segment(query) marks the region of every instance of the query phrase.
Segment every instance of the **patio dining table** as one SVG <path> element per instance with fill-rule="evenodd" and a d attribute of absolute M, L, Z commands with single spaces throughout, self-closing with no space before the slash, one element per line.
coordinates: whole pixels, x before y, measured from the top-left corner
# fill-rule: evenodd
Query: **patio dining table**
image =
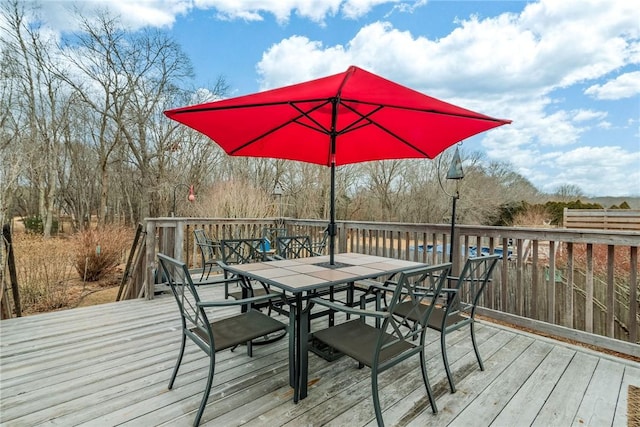
<path fill-rule="evenodd" d="M 311 308 L 307 301 L 310 296 L 339 285 L 351 284 L 351 290 L 354 282 L 391 275 L 409 269 L 426 266 L 421 263 L 378 256 L 355 253 L 335 254 L 334 266 L 329 264 L 329 256 L 321 256 L 234 265 L 226 267 L 230 271 L 251 280 L 257 281 L 291 294 L 293 302 L 294 318 L 293 336 L 289 337 L 289 366 L 290 384 L 294 389 L 293 398 L 296 403 L 307 396 L 308 370 L 309 312 Z"/>

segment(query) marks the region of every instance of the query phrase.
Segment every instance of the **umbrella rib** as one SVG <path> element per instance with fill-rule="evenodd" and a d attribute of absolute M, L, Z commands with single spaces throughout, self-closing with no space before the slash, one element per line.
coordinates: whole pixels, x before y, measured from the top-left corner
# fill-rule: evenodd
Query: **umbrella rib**
<path fill-rule="evenodd" d="M 499 119 L 479 114 L 478 113 L 470 114 L 453 113 L 440 111 L 433 109 L 427 109 L 389 104 L 382 104 L 373 102 L 369 102 L 356 99 L 341 99 L 342 103 L 348 102 L 381 107 L 377 111 L 381 108 L 387 107 L 388 108 L 393 108 L 403 110 L 442 115 L 470 119 L 502 123 L 506 124 L 512 122 L 509 120 Z M 346 104 L 345 107 L 349 108 Z M 352 109 L 352 111 L 356 111 Z"/>
<path fill-rule="evenodd" d="M 314 128 L 313 127 L 302 123 L 298 121 L 301 117 L 306 116 L 321 128 L 320 132 L 325 129 L 320 124 L 311 118 L 308 114 L 318 109 L 327 104 L 327 101 L 323 99 L 318 99 L 313 101 L 325 101 L 324 103 L 316 106 L 307 112 L 302 111 L 294 102 L 277 103 L 280 105 L 289 105 L 299 112 L 300 112 L 300 115 L 289 120 L 279 125 L 274 127 L 260 135 L 229 151 L 229 155 L 234 155 L 239 151 L 272 133 L 273 133 L 292 123 L 296 123 L 317 131 L 319 130 Z"/>
<path fill-rule="evenodd" d="M 368 125 L 366 123 L 356 127 L 355 124 L 361 121 L 366 120 L 369 124 L 377 127 L 406 145 L 427 158 L 431 158 L 428 154 L 394 133 L 385 127 L 384 127 L 370 119 L 369 116 L 383 109 L 386 106 L 377 104 L 378 109 L 377 108 L 370 112 L 366 116 L 360 113 L 348 105 L 347 105 L 342 102 L 343 106 L 351 111 L 361 117 L 341 131 L 340 130 L 340 134 L 345 134 L 349 132 L 354 131 Z M 372 103 L 368 103 L 368 105 L 376 105 Z"/>
<path fill-rule="evenodd" d="M 331 101 L 327 99 L 324 103 L 321 104 L 306 112 L 299 107 L 294 103 L 292 101 L 291 106 L 299 112 L 302 115 L 292 120 L 298 124 L 309 128 L 317 131 L 319 130 L 314 127 L 304 123 L 297 121 L 302 117 L 306 117 L 315 124 L 320 130 L 322 132 L 329 135 L 329 129 L 327 129 L 320 123 L 309 115 L 314 111 L 328 104 Z"/>

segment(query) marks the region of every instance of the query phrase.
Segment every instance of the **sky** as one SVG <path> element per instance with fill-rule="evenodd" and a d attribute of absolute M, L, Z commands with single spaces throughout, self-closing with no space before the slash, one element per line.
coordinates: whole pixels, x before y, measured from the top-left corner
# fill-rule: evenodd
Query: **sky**
<path fill-rule="evenodd" d="M 165 29 L 178 41 L 193 63 L 196 75 L 195 86 L 212 87 L 221 75 L 230 86 L 229 96 L 241 95 L 341 72 L 353 64 L 439 99 L 497 118 L 511 119 L 513 123 L 462 141 L 462 152 L 482 151 L 487 161 L 505 162 L 543 192 L 555 193 L 561 185 L 577 186 L 585 196 L 640 196 L 640 9 L 634 0 L 451 1 L 413 0 L 121 0 L 63 1 L 45 0 L 42 4 L 47 25 L 60 32 L 76 30 L 68 9 L 78 5 L 86 16 L 104 7 L 121 17 L 131 31 L 146 27 Z"/>

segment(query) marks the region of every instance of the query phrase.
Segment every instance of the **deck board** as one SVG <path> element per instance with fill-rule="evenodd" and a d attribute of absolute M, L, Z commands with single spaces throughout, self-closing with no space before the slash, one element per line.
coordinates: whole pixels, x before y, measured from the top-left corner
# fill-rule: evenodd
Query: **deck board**
<path fill-rule="evenodd" d="M 207 356 L 193 345 L 188 345 L 173 391 L 166 388 L 179 350 L 180 323 L 172 296 L 164 295 L 151 301 L 133 300 L 6 320 L 0 322 L 0 424 L 9 426 L 64 425 L 190 426 L 202 396 L 208 364 Z M 400 426 L 447 425 L 536 425 L 625 426 L 628 384 L 640 385 L 639 364 L 486 322 L 478 323 L 477 335 L 486 370 L 480 371 L 466 330 L 454 332 L 447 339 L 448 353 L 458 392 L 451 395 L 442 363 L 438 334 L 432 331 L 427 337 L 426 350 L 429 377 L 440 412 L 433 415 L 421 379 L 418 360 L 409 360 L 381 374 L 379 384 L 384 417 L 387 423 Z M 369 368 L 358 369 L 356 363 L 346 356 L 330 363 L 310 353 L 309 360 L 309 396 L 297 404 L 292 403 L 292 391 L 288 384 L 287 339 L 269 345 L 254 347 L 254 357 L 248 357 L 244 347 L 217 354 L 215 379 L 201 425 L 209 426 L 261 425 L 270 426 L 375 426 Z M 201 287 L 204 299 L 221 297 L 223 287 Z M 327 319 L 315 319 L 311 330 L 324 327 Z M 216 312 L 217 317 L 234 313 L 234 307 Z"/>

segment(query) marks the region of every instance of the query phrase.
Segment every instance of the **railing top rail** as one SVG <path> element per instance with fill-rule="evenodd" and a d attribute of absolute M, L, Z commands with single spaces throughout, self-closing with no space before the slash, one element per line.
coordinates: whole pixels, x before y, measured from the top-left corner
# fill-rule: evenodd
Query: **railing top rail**
<path fill-rule="evenodd" d="M 634 246 L 640 246 L 640 232 L 623 230 L 603 230 L 559 228 L 506 227 L 500 226 L 469 225 L 456 225 L 456 230 L 462 235 L 469 235 L 501 239 L 502 238 L 509 238 L 599 244 Z M 326 224 L 326 220 L 310 219 L 270 218 L 181 218 L 165 217 L 167 218 L 148 218 L 147 221 L 169 227 L 179 222 L 188 224 L 215 223 L 229 224 L 238 223 L 260 223 L 280 221 L 294 225 L 321 225 Z M 447 232 L 451 229 L 449 224 L 408 223 L 393 222 L 337 221 L 340 227 L 355 229 L 377 229 L 383 231 L 416 232 Z"/>

